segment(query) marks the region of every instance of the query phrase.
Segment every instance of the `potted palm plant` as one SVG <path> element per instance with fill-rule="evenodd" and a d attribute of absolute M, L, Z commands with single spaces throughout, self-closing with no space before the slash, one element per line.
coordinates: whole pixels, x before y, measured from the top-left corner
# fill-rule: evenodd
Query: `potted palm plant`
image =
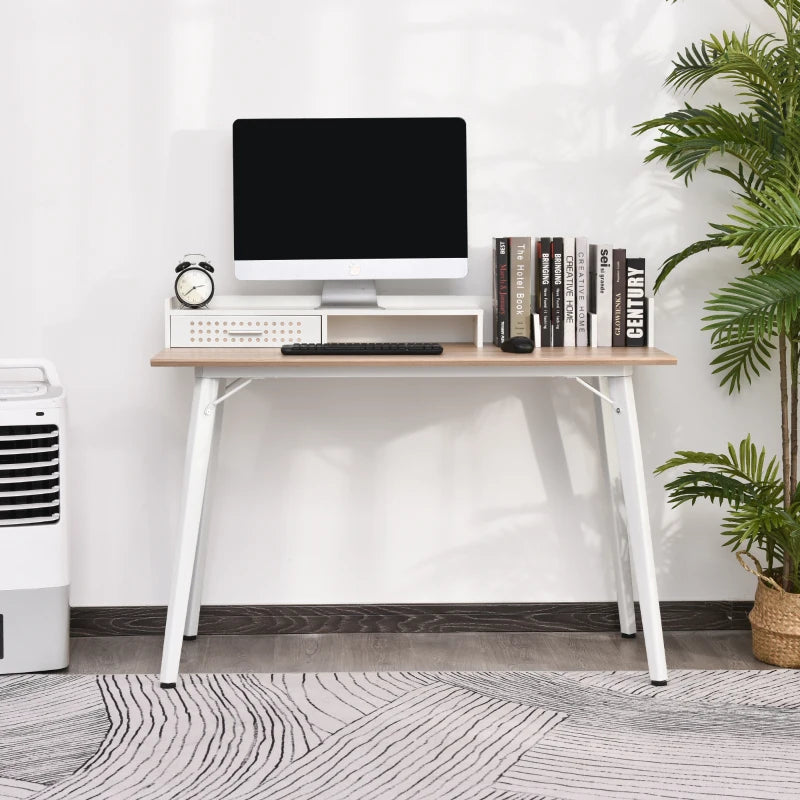
<path fill-rule="evenodd" d="M 710 82 L 723 80 L 734 88 L 740 104 L 734 111 L 720 104 L 690 105 L 636 125 L 635 135 L 658 132 L 646 160 L 663 162 L 673 178 L 689 183 L 700 169 L 717 175 L 731 186 L 732 208 L 727 220 L 711 224 L 706 236 L 666 259 L 655 282 L 656 291 L 675 268 L 694 255 L 717 247 L 736 250 L 744 271 L 706 300 L 705 330 L 709 331 L 714 355 L 711 366 L 728 392 L 738 392 L 777 364 L 782 440 L 781 454 L 771 458 L 746 436 L 737 447 L 731 444 L 721 453 L 681 450 L 655 471 L 680 470 L 666 486 L 672 506 L 704 499 L 726 506 L 723 528 L 727 546 L 750 558 L 758 578 L 755 607 L 750 615 L 755 657 L 780 666 L 800 667 L 800 493 L 798 487 L 798 361 L 800 354 L 800 0 L 762 0 L 773 12 L 776 32 L 754 36 L 750 31 L 712 35 L 678 53 L 665 85 L 692 94 Z M 752 551 L 759 550 L 766 564 L 763 568 Z"/>

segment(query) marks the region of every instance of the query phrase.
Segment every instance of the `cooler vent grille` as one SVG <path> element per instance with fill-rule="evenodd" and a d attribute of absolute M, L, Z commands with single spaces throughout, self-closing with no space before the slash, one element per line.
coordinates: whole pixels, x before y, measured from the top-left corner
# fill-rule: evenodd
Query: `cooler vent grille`
<path fill-rule="evenodd" d="M 49 524 L 59 521 L 60 508 L 59 432 L 55 424 L 41 425 L 0 425 L 0 526 Z"/>

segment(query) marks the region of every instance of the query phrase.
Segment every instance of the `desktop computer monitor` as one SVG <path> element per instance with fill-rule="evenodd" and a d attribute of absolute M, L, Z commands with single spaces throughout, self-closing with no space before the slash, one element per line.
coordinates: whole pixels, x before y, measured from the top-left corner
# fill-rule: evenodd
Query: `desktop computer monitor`
<path fill-rule="evenodd" d="M 461 118 L 307 118 L 299 119 L 237 119 L 233 125 L 234 257 L 236 278 L 249 280 L 298 279 L 326 281 L 323 295 L 335 303 L 334 287 L 343 288 L 342 302 L 374 302 L 374 284 L 348 292 L 354 282 L 380 279 L 458 278 L 467 273 L 466 124 Z"/>

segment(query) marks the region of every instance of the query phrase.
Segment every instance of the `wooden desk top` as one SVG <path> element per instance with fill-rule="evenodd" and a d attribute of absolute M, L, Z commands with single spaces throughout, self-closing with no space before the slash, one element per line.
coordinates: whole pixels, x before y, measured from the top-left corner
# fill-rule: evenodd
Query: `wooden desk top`
<path fill-rule="evenodd" d="M 162 350 L 151 358 L 150 365 L 157 367 L 272 367 L 283 366 L 299 367 L 372 366 L 433 366 L 437 367 L 504 366 L 649 366 L 677 364 L 677 358 L 656 348 L 585 348 L 539 348 L 528 354 L 508 354 L 490 344 L 480 349 L 471 343 L 444 344 L 444 354 L 436 356 L 283 356 L 279 348 L 170 348 Z"/>

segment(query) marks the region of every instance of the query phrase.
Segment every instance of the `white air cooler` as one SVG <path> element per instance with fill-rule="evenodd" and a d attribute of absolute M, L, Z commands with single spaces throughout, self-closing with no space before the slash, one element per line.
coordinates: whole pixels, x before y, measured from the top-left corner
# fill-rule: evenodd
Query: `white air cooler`
<path fill-rule="evenodd" d="M 64 392 L 52 363 L 42 360 L 0 360 L 0 673 L 52 670 L 66 667 L 69 659 L 69 597 L 68 550 L 64 487 L 65 419 Z"/>

